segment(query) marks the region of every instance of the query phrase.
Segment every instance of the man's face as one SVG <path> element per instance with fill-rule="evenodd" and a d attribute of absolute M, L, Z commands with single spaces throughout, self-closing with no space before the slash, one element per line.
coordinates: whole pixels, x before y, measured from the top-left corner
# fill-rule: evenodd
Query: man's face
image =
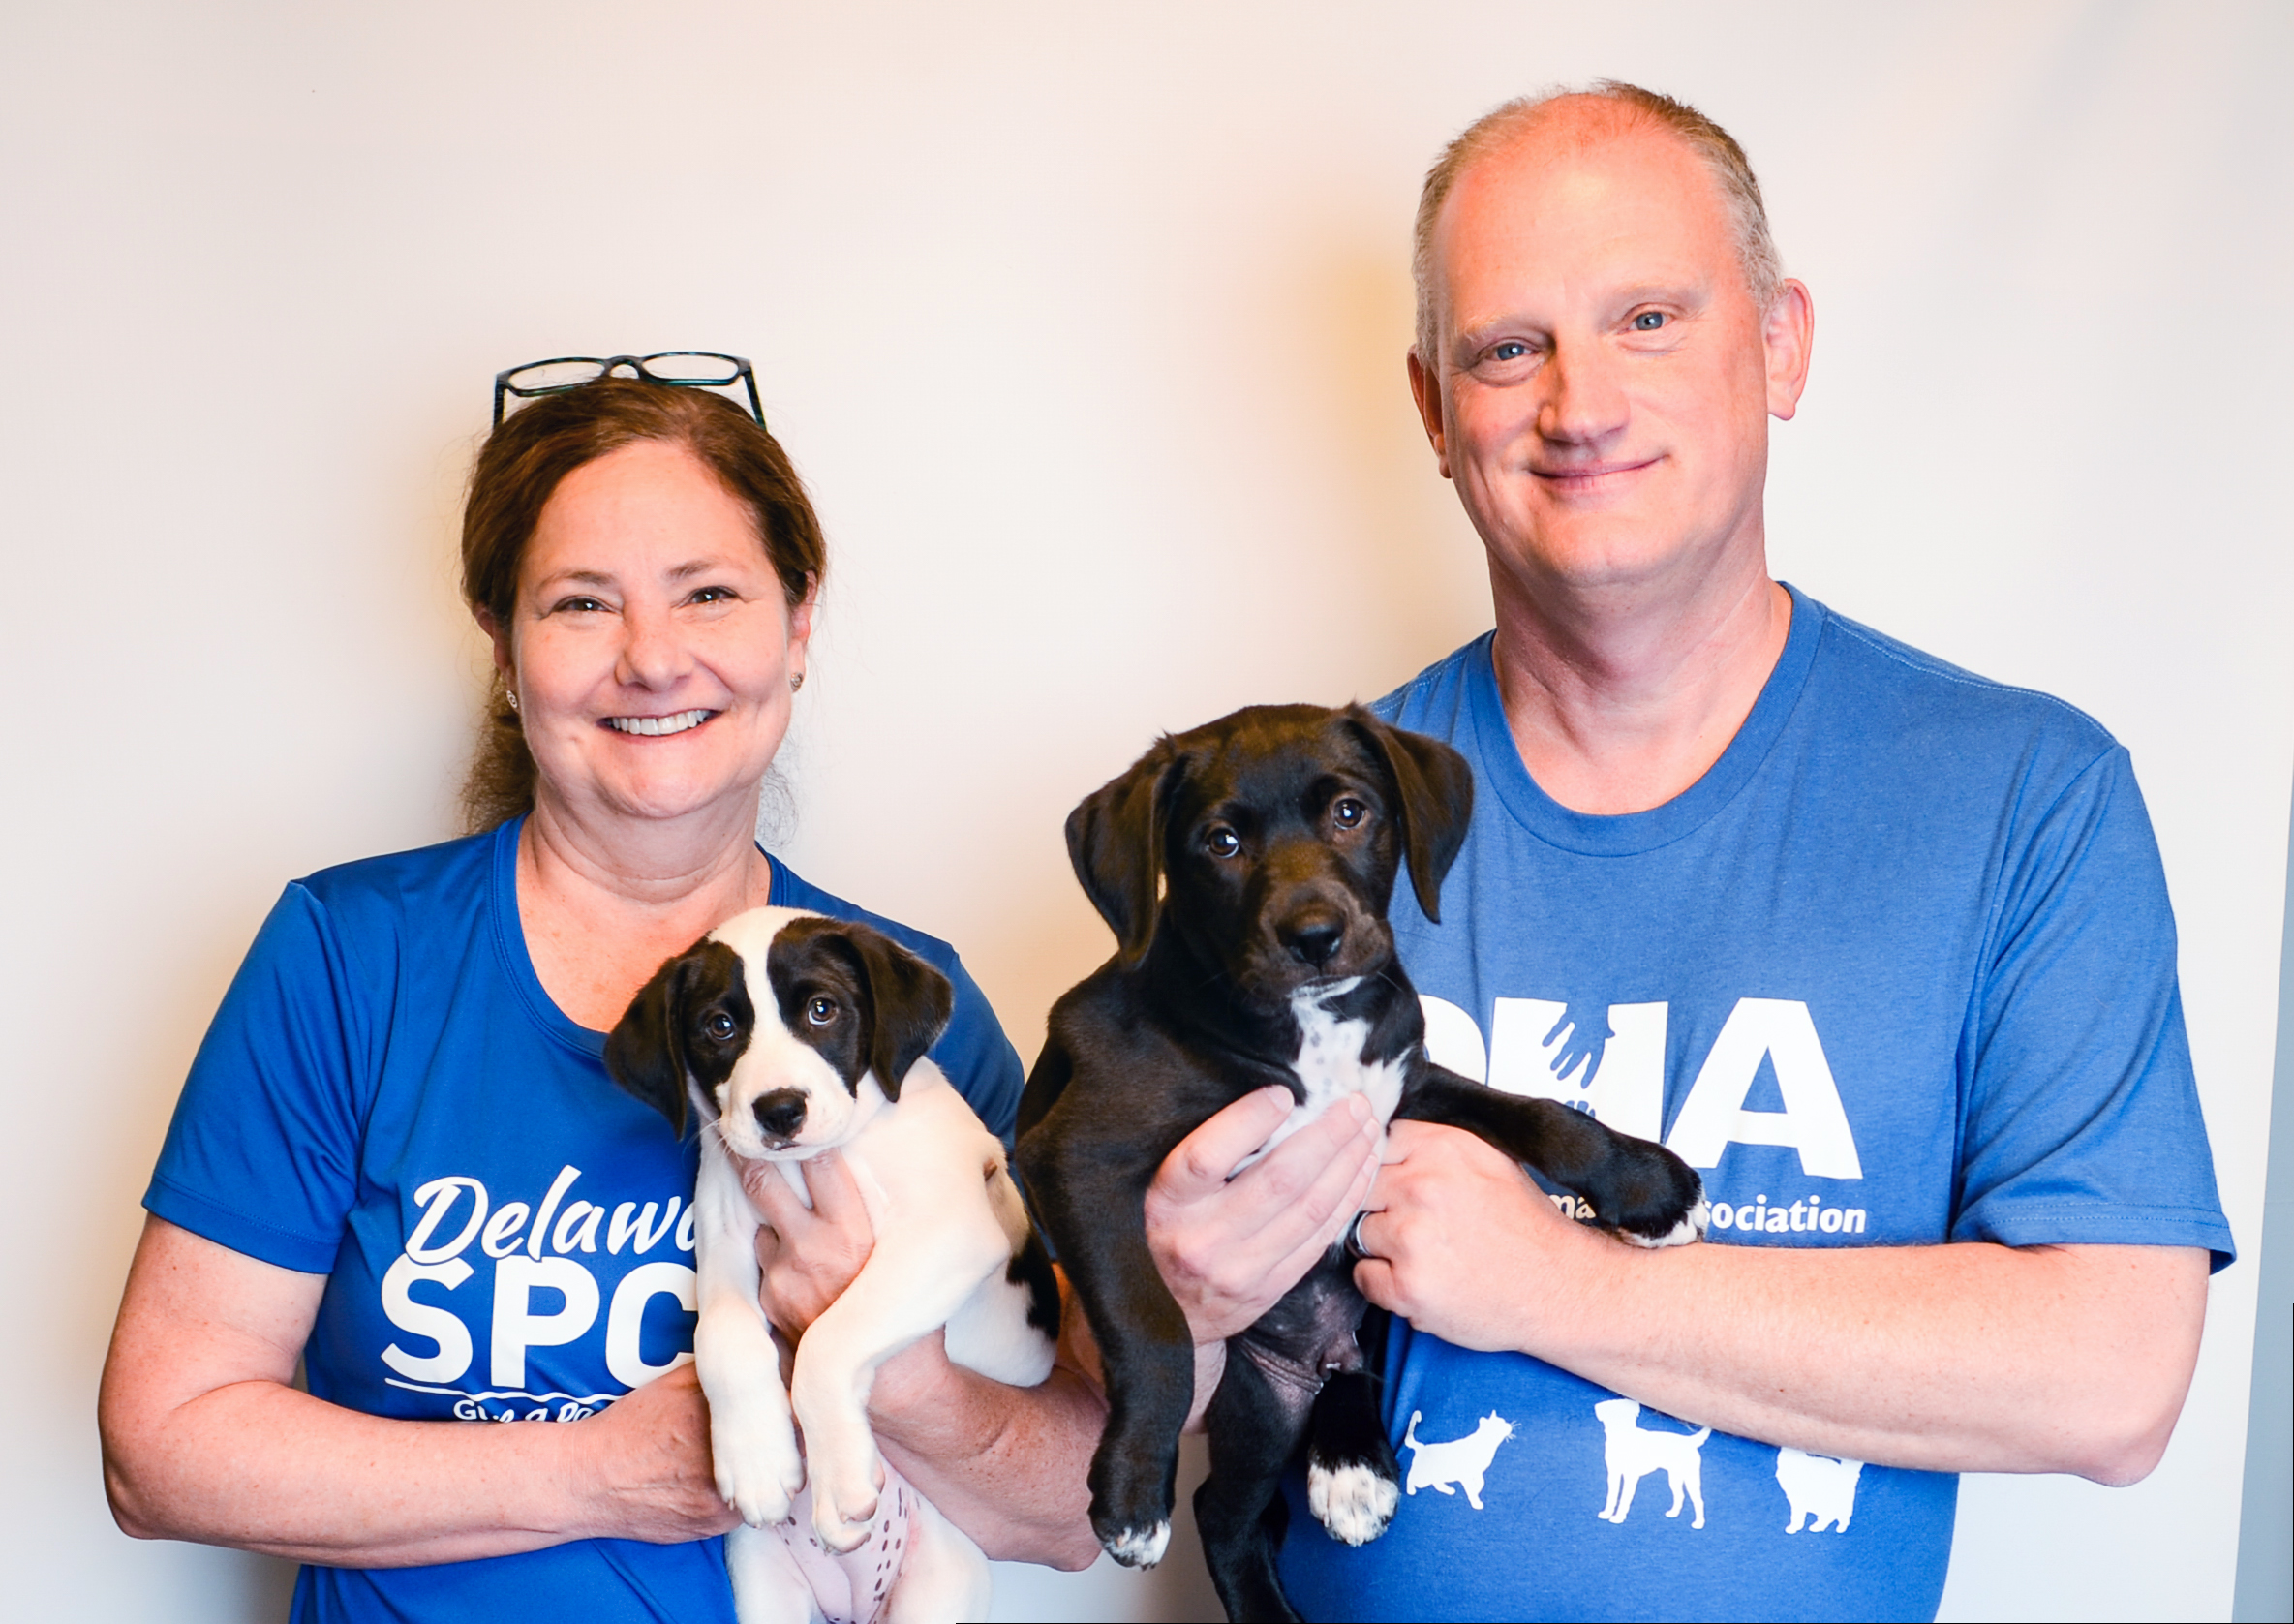
<path fill-rule="evenodd" d="M 1453 478 L 1499 573 L 1535 594 L 1541 585 L 1598 591 L 1686 585 L 1763 539 L 1761 510 L 1768 415 L 1790 416 L 1805 376 L 1808 335 L 1806 294 L 1792 284 L 1765 322 L 1746 288 L 1722 193 L 1697 154 L 1671 134 L 1637 124 L 1614 127 L 1566 102 L 1467 170 L 1445 202 L 1434 235 L 1437 354 L 1412 358 L 1412 383 L 1445 475 Z"/>

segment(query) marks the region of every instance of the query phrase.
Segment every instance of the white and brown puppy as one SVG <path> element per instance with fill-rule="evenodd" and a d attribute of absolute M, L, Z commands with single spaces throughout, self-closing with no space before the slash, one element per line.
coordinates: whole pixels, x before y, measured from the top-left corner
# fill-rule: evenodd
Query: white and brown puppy
<path fill-rule="evenodd" d="M 870 1384 L 884 1360 L 944 1325 L 949 1359 L 1011 1386 L 1034 1386 L 1050 1373 L 1057 1326 L 1056 1283 L 1006 1169 L 1005 1149 L 925 1054 L 951 1016 L 952 987 L 938 971 L 868 926 L 775 906 L 736 916 L 657 971 L 608 1038 L 604 1059 L 616 1082 L 685 1130 L 690 1112 L 704 1126 L 695 1201 L 698 1290 L 695 1360 L 711 1412 L 718 1486 L 748 1525 L 726 1547 L 742 1624 L 826 1611 L 906 1619 L 985 1617 L 988 1563 L 968 1539 L 903 1486 L 894 1485 L 912 1516 L 899 1580 L 839 1608 L 826 1596 L 811 1607 L 806 1542 L 786 1523 L 810 1474 L 812 1533 L 829 1551 L 851 1551 L 868 1540 L 886 1494 L 886 1471 L 865 1416 Z M 805 1333 L 784 1393 L 774 1334 L 760 1308 L 755 1219 L 736 1161 L 769 1161 L 809 1207 L 803 1163 L 832 1148 L 842 1151 L 873 1225 L 874 1248 L 857 1277 Z"/>

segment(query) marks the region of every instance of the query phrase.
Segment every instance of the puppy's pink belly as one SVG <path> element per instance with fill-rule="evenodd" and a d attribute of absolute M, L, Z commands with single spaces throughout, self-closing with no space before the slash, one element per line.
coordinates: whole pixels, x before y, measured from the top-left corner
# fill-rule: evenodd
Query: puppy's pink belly
<path fill-rule="evenodd" d="M 851 1552 L 840 1554 L 824 1548 L 811 1529 L 811 1488 L 809 1484 L 793 1504 L 790 1521 L 775 1530 L 786 1542 L 829 1624 L 875 1624 L 882 1616 L 907 1547 L 915 1490 L 887 1463 L 877 1515 L 864 1542 Z"/>

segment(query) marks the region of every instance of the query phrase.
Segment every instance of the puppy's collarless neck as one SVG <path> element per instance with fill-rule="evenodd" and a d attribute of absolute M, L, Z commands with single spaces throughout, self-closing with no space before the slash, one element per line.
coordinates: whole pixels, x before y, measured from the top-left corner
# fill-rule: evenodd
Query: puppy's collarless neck
<path fill-rule="evenodd" d="M 1204 964 L 1173 931 L 1160 930 L 1137 973 L 1161 1025 L 1173 1034 L 1225 1055 L 1254 1071 L 1273 1074 L 1263 1081 L 1293 1081 L 1302 1034 L 1301 1010 L 1311 1009 L 1336 1023 L 1362 1022 L 1367 1032 L 1362 1059 L 1377 1064 L 1398 1057 L 1419 1042 L 1423 1028 L 1415 989 L 1397 962 L 1391 960 L 1369 973 L 1327 983 L 1315 992 L 1302 987 L 1264 1000 L 1248 995 L 1216 966 Z"/>

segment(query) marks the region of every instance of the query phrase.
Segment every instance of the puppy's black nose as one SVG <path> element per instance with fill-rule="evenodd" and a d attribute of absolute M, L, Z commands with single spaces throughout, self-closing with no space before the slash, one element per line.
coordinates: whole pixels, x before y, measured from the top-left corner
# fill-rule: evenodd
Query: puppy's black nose
<path fill-rule="evenodd" d="M 802 1092 L 792 1089 L 776 1089 L 760 1097 L 754 1102 L 753 1111 L 760 1127 L 768 1137 L 785 1141 L 793 1138 L 802 1126 L 806 1115 L 807 1099 Z"/>
<path fill-rule="evenodd" d="M 1318 916 L 1287 926 L 1282 933 L 1284 944 L 1295 958 L 1317 969 L 1323 968 L 1336 956 L 1343 942 L 1344 928 L 1334 920 Z"/>

